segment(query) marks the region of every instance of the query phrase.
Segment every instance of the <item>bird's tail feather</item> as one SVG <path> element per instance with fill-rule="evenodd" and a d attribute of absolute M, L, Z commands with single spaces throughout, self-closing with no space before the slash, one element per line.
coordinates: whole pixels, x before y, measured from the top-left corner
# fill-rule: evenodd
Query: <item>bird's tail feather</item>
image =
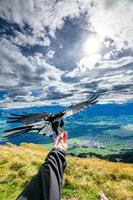
<path fill-rule="evenodd" d="M 9 139 L 17 136 L 23 133 L 29 132 L 30 131 L 29 127 L 28 129 L 22 130 L 11 134 L 7 135 L 4 136 L 5 139 Z"/>
<path fill-rule="evenodd" d="M 31 129 L 33 125 L 28 125 L 24 126 L 16 127 L 14 128 L 5 130 L 4 132 L 10 132 L 20 130 L 24 130 L 28 128 L 30 128 Z"/>
<path fill-rule="evenodd" d="M 5 135 L 4 138 L 8 138 L 6 139 L 11 138 L 17 136 L 19 134 L 29 132 L 31 130 L 32 130 L 33 125 L 26 125 L 24 126 L 17 127 L 10 129 L 8 129 L 3 132 L 7 133 L 11 133 L 11 134 Z M 12 133 L 13 131 L 17 131 L 13 133 Z"/>

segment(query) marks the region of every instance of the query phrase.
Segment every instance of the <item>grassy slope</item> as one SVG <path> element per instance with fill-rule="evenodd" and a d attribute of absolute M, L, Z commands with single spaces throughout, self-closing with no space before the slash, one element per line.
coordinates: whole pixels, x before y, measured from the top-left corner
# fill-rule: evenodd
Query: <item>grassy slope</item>
<path fill-rule="evenodd" d="M 112 163 L 107 161 L 96 159 L 84 159 L 71 157 L 67 157 L 68 163 L 67 167 L 65 171 L 63 189 L 63 199 L 76 200 L 95 200 L 99 199 L 99 193 L 102 191 L 108 196 L 110 200 L 129 200 L 133 199 L 133 174 L 130 172 L 133 172 L 133 165 L 129 164 L 117 163 Z M 0 146 L 0 200 L 14 200 L 28 182 L 33 175 L 36 174 L 39 168 L 48 152 L 48 150 L 42 146 L 29 144 L 22 144 L 21 146 L 9 145 L 4 146 Z"/>

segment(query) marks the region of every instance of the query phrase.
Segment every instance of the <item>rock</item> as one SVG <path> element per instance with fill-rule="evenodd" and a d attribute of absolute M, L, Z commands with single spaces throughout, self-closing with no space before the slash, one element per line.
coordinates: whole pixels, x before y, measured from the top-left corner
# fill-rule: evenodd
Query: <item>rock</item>
<path fill-rule="evenodd" d="M 100 194 L 100 200 L 109 200 L 107 196 L 102 192 Z"/>

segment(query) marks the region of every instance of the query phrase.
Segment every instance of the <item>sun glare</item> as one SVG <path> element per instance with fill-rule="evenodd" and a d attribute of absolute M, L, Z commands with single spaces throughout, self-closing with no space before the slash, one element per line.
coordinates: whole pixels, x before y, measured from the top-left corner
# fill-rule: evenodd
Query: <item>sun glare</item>
<path fill-rule="evenodd" d="M 86 54 L 91 54 L 98 53 L 101 47 L 101 44 L 99 40 L 96 36 L 91 36 L 91 38 L 90 36 L 84 44 L 84 47 L 83 48 Z"/>

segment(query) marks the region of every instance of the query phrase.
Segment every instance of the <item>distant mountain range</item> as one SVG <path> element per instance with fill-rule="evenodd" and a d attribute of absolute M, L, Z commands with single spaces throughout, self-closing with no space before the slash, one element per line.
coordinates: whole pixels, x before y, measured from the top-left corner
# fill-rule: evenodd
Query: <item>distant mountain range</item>
<path fill-rule="evenodd" d="M 71 142 L 70 149 L 69 153 L 81 157 L 93 157 L 93 156 L 113 161 L 119 161 L 132 163 L 133 159 L 132 156 L 133 150 L 132 152 L 133 142 L 133 103 L 129 103 L 125 104 L 109 104 L 103 105 L 97 104 L 77 114 L 65 119 L 65 128 L 68 132 L 69 138 Z M 24 142 L 28 143 L 32 143 L 45 145 L 49 144 L 53 142 L 49 137 L 45 137 L 41 135 L 34 133 L 28 133 L 22 134 L 18 136 L 8 140 L 2 140 L 3 131 L 8 128 L 10 128 L 13 126 L 10 124 L 6 125 L 6 116 L 11 113 L 23 114 L 21 112 L 31 113 L 42 112 L 46 111 L 51 113 L 55 113 L 60 111 L 64 109 L 64 107 L 58 106 L 46 106 L 42 107 L 34 107 L 19 109 L 0 109 L 0 144 L 4 144 L 4 143 L 8 142 L 19 145 L 19 144 Z M 81 147 L 86 150 L 80 151 Z"/>

